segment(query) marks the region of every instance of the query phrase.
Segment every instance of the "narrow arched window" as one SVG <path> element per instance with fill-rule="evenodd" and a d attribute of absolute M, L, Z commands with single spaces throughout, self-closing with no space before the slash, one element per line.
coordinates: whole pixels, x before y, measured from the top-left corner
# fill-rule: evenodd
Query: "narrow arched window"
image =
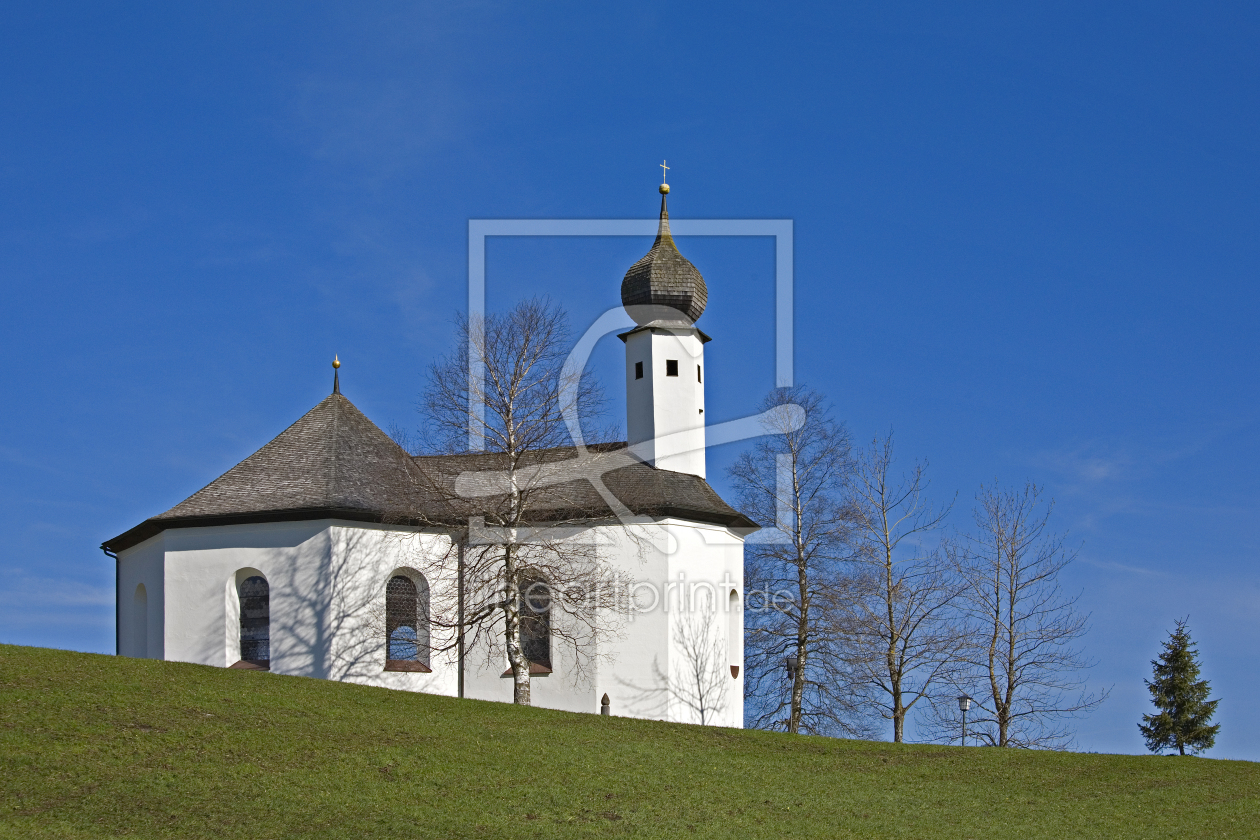
<path fill-rule="evenodd" d="M 246 578 L 239 586 L 240 613 L 240 638 L 241 658 L 244 662 L 262 665 L 270 665 L 269 607 L 269 585 L 265 578 L 256 575 Z"/>
<path fill-rule="evenodd" d="M 730 589 L 727 606 L 728 614 L 728 626 L 727 641 L 729 665 L 732 678 L 738 678 L 743 659 L 743 630 L 742 607 L 737 589 Z"/>
<path fill-rule="evenodd" d="M 551 592 L 549 584 L 543 579 L 534 577 L 522 581 L 520 589 L 521 599 L 520 619 L 521 623 L 521 642 L 523 655 L 533 665 L 551 670 Z"/>
<path fill-rule="evenodd" d="M 387 657 L 386 670 L 428 671 L 430 667 L 430 636 L 429 591 L 427 583 L 421 575 L 416 580 L 404 575 L 395 575 L 388 582 L 386 592 L 386 629 Z"/>

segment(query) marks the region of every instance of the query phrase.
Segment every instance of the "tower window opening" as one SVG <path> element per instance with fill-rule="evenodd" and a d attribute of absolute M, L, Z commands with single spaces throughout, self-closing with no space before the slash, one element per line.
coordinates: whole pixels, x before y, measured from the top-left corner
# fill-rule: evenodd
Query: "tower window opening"
<path fill-rule="evenodd" d="M 701 366 L 697 364 L 697 383 L 703 383 L 702 377 L 702 373 Z"/>
<path fill-rule="evenodd" d="M 666 375 L 672 377 L 678 377 L 678 360 L 666 360 Z"/>
<path fill-rule="evenodd" d="M 635 379 L 643 379 L 643 361 L 635 362 Z"/>

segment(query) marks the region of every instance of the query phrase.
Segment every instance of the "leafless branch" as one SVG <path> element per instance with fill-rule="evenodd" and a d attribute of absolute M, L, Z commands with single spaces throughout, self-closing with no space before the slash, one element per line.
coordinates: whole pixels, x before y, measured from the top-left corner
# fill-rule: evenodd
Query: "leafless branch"
<path fill-rule="evenodd" d="M 906 716 L 955 668 L 962 639 L 953 608 L 962 588 L 962 580 L 952 573 L 940 548 L 927 542 L 948 515 L 949 507 L 935 508 L 926 498 L 928 483 L 925 464 L 915 463 L 906 475 L 896 476 L 892 433 L 874 441 L 858 458 L 848 484 L 854 566 L 858 569 L 848 597 L 831 599 L 826 605 L 833 624 L 849 634 L 843 653 L 859 687 L 859 696 L 893 724 L 893 740 L 903 742 Z"/>
<path fill-rule="evenodd" d="M 1062 748 L 1071 743 L 1070 720 L 1093 709 L 1106 698 L 1108 692 L 1088 693 L 1079 672 L 1093 665 L 1076 645 L 1088 629 L 1088 616 L 1076 612 L 1077 597 L 1063 594 L 1057 574 L 1075 558 L 1076 552 L 1066 546 L 1065 536 L 1047 530 L 1053 504 L 1042 501 L 1042 489 L 1030 481 L 1020 490 L 1003 490 L 997 485 L 980 489 L 974 516 L 976 531 L 952 551 L 953 566 L 967 585 L 959 602 L 968 620 L 969 644 L 960 652 L 964 670 L 953 678 L 955 688 L 972 696 L 980 710 L 969 720 L 968 731 L 982 743 L 998 746 Z M 959 731 L 958 712 L 950 697 L 940 697 L 933 707 L 936 733 L 948 738 Z"/>
<path fill-rule="evenodd" d="M 831 418 L 823 396 L 802 386 L 772 391 L 760 406 L 764 413 L 786 405 L 799 405 L 807 417 L 799 428 L 789 422 L 787 412 L 770 412 L 765 437 L 730 468 L 729 475 L 739 494 L 743 511 L 768 528 L 773 522 L 782 532 L 774 542 L 751 542 L 746 548 L 746 591 L 761 593 L 761 602 L 747 608 L 745 650 L 747 713 L 755 726 L 821 734 L 865 734 L 860 713 L 853 707 L 836 624 L 824 620 L 824 605 L 852 589 L 844 568 L 849 558 L 850 519 L 842 494 L 852 466 L 851 449 L 846 429 Z M 790 671 L 785 667 L 789 656 L 797 665 Z"/>

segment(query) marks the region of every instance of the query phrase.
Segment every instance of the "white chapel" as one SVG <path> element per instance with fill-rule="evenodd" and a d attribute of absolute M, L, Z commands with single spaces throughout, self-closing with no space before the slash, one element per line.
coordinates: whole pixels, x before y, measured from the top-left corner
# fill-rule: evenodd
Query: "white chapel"
<path fill-rule="evenodd" d="M 259 450 L 184 501 L 101 545 L 116 562 L 118 654 L 322 678 L 459 697 L 512 702 L 513 682 L 505 653 L 482 641 L 439 644 L 435 617 L 463 604 L 462 577 L 434 573 L 418 557 L 457 555 L 472 529 L 435 527 L 398 518 L 396 511 L 416 500 L 417 476 L 432 456 L 411 456 L 356 408 L 335 383 L 333 392 Z M 705 480 L 704 349 L 710 338 L 695 326 L 708 301 L 705 280 L 672 241 L 663 184 L 659 231 L 651 248 L 624 276 L 620 298 L 636 325 L 624 334 L 628 441 L 602 447 L 601 493 L 576 470 L 568 488 L 593 500 L 581 527 L 622 579 L 632 582 L 634 608 L 594 651 L 555 642 L 548 619 L 535 622 L 526 641 L 532 705 L 555 709 L 737 727 L 743 722 L 743 542 L 758 526 L 721 499 Z M 486 468 L 484 455 L 436 455 L 466 473 Z M 653 534 L 648 542 L 625 539 L 625 512 Z M 555 454 L 553 467 L 565 468 L 564 453 Z"/>

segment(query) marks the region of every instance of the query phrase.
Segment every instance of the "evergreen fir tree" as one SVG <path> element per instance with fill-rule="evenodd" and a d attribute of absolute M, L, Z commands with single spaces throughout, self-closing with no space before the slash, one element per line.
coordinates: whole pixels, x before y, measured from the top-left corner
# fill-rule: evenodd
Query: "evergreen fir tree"
<path fill-rule="evenodd" d="M 1221 725 L 1208 725 L 1220 700 L 1207 700 L 1210 689 L 1208 681 L 1199 679 L 1198 653 L 1192 642 L 1184 620 L 1177 620 L 1176 629 L 1165 643 L 1160 659 L 1151 661 L 1154 668 L 1154 681 L 1145 681 L 1158 714 L 1144 716 L 1139 728 L 1150 751 L 1156 752 L 1175 747 L 1182 756 L 1188 748 L 1193 755 L 1212 747 Z"/>

